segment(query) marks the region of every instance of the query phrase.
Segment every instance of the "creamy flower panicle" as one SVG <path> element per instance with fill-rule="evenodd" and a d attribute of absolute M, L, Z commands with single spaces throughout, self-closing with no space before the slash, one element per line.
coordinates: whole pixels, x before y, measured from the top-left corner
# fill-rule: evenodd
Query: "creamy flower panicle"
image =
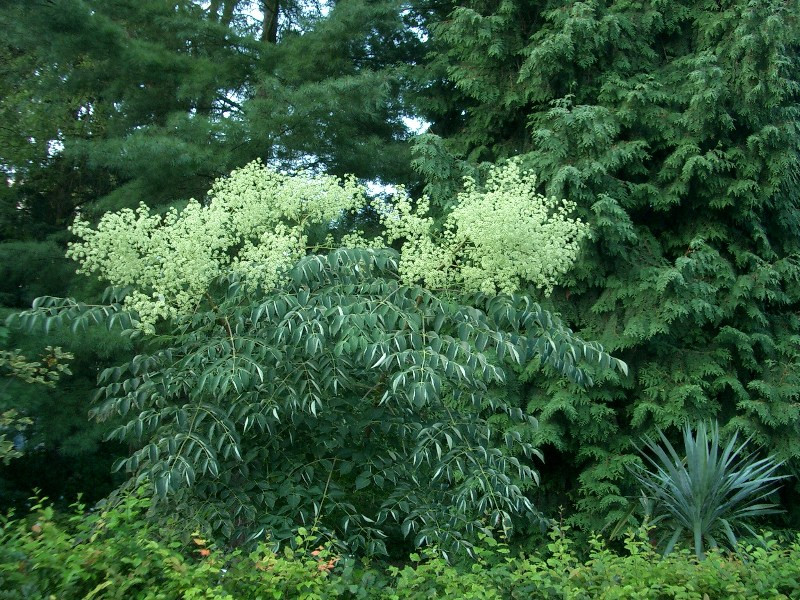
<path fill-rule="evenodd" d="M 366 202 L 364 190 L 352 177 L 344 180 L 328 176 L 290 175 L 273 171 L 256 160 L 214 184 L 206 206 L 192 199 L 182 211 L 171 209 L 164 215 L 152 214 L 144 203 L 135 211 L 128 209 L 105 214 L 94 229 L 85 221 L 77 220 L 70 230 L 81 240 L 70 245 L 68 256 L 82 264 L 78 272 L 94 274 L 114 285 L 135 287 L 135 291 L 125 300 L 127 305 L 138 312 L 143 328 L 150 329 L 160 319 L 167 319 L 192 311 L 215 278 L 230 271 L 240 274 L 249 286 L 275 287 L 280 276 L 307 251 L 307 231 L 312 225 L 332 222 L 346 211 L 362 209 Z"/>
<path fill-rule="evenodd" d="M 433 218 L 428 215 L 429 203 L 424 197 L 414 209 L 405 197 L 383 213 L 387 241 L 404 240 L 400 269 L 402 276 L 409 280 L 421 280 L 432 289 L 453 288 L 472 292 L 482 291 L 488 294 L 511 293 L 527 285 L 533 285 L 548 294 L 577 259 L 581 240 L 588 234 L 588 223 L 569 217 L 576 205 L 572 202 L 543 196 L 536 192 L 536 176 L 522 170 L 517 161 L 509 161 L 505 166 L 492 168 L 485 187 L 481 190 L 472 178 L 465 179 L 464 188 L 440 230 L 435 227 Z"/>
<path fill-rule="evenodd" d="M 184 209 L 154 215 L 144 203 L 136 210 L 126 209 L 104 215 L 96 227 L 78 219 L 71 228 L 78 241 L 71 244 L 67 255 L 80 263 L 80 272 L 96 275 L 114 285 L 135 288 L 125 301 L 128 307 L 138 312 L 143 329 L 152 331 L 156 322 L 193 311 L 215 278 L 233 271 L 250 287 L 273 288 L 297 260 L 310 251 L 323 250 L 309 245 L 308 234 L 311 227 L 332 224 L 346 213 L 362 211 L 369 203 L 365 190 L 353 177 L 342 179 L 325 175 L 279 173 L 256 161 L 215 182 L 206 205 L 192 199 Z M 429 201 L 424 197 L 414 204 L 402 188 L 391 199 L 377 204 L 385 234 L 368 240 L 360 230 L 346 234 L 338 245 L 343 247 L 380 248 L 397 242 L 401 244 L 400 277 L 406 282 L 421 282 L 431 289 L 507 293 L 532 284 L 547 294 L 578 257 L 580 240 L 588 233 L 588 224 L 569 216 L 576 206 L 571 202 L 538 195 L 534 175 L 524 172 L 516 161 L 492 168 L 484 190 L 471 179 L 467 179 L 454 207 L 439 227 L 429 212 Z M 332 247 L 330 235 L 325 243 Z"/>

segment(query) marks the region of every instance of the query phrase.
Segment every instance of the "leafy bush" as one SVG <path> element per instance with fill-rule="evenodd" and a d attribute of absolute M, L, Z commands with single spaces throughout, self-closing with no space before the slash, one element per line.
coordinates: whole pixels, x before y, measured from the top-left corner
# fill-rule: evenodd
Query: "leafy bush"
<path fill-rule="evenodd" d="M 156 529 L 142 517 L 150 502 L 130 496 L 117 508 L 75 515 L 65 520 L 56 519 L 51 509 L 38 505 L 33 520 L 0 519 L 0 599 L 21 600 L 55 597 L 64 600 L 89 598 L 162 599 L 310 599 L 335 598 L 405 600 L 440 599 L 493 599 L 568 598 L 572 599 L 687 598 L 706 599 L 795 598 L 800 596 L 800 538 L 783 546 L 767 535 L 760 544 L 741 546 L 737 557 L 713 549 L 702 562 L 686 550 L 661 557 L 643 536 L 628 536 L 623 554 L 611 551 L 596 537 L 591 542 L 586 559 L 581 558 L 567 530 L 552 530 L 545 555 L 515 556 L 507 547 L 488 537 L 475 550 L 475 559 L 452 564 L 431 549 L 403 567 L 380 567 L 335 554 L 330 547 L 314 547 L 305 536 L 297 540 L 297 549 L 276 554 L 263 545 L 251 553 L 224 552 L 196 534 L 180 542 L 170 538 L 170 529 Z"/>
<path fill-rule="evenodd" d="M 468 548 L 476 533 L 492 527 L 510 534 L 516 522 L 528 523 L 537 515 L 525 491 L 538 480 L 532 459 L 538 454 L 530 442 L 537 423 L 497 392 L 506 379 L 505 366 L 535 359 L 579 383 L 591 382 L 580 361 L 606 367 L 626 368 L 597 345 L 583 341 L 527 297 L 474 295 L 468 303 L 459 303 L 415 285 L 400 283 L 396 252 L 352 249 L 305 257 L 290 272 L 286 282 L 256 294 L 233 278 L 218 299 L 187 317 L 176 319 L 173 334 L 160 336 L 160 348 L 101 374 L 101 403 L 93 412 L 98 419 L 124 418 L 114 435 L 138 448 L 123 463 L 137 485 L 149 481 L 169 514 L 176 509 L 191 522 L 209 523 L 227 539 L 240 540 L 266 533 L 275 542 L 291 541 L 298 527 L 308 527 L 355 550 L 383 553 L 387 536 L 411 538 L 416 547 L 436 542 L 449 550 Z M 43 301 L 38 316 L 53 308 L 71 319 L 85 318 L 86 312 L 65 301 Z"/>
<path fill-rule="evenodd" d="M 409 538 L 416 547 L 436 543 L 448 551 L 469 548 L 477 533 L 496 529 L 509 536 L 517 524 L 534 524 L 539 516 L 526 492 L 538 482 L 532 442 L 537 423 L 502 391 L 510 369 L 534 362 L 580 385 L 591 384 L 591 372 L 627 369 L 597 344 L 585 342 L 527 296 L 509 294 L 525 281 L 548 292 L 574 261 L 587 225 L 569 217 L 573 205 L 536 194 L 534 179 L 513 162 L 496 169 L 483 191 L 472 181 L 457 200 L 453 221 L 437 228 L 421 200 L 414 210 L 406 194 L 372 207 L 380 213 L 386 236 L 367 240 L 359 231 L 345 235 L 338 250 L 331 232 L 347 213 L 367 210 L 367 199 L 353 179 L 279 174 L 256 162 L 215 183 L 206 206 L 196 202 L 163 215 L 125 210 L 103 216 L 96 228 L 77 220 L 69 255 L 114 286 L 107 306 L 88 306 L 70 299 L 40 298 L 14 322 L 48 328 L 69 323 L 75 331 L 89 323 L 117 324 L 143 339 L 150 351 L 101 374 L 100 405 L 92 412 L 99 421 L 124 422 L 112 434 L 133 451 L 117 465 L 131 474 L 132 487 L 149 484 L 161 501 L 162 514 L 177 511 L 190 523 L 209 523 L 229 541 L 251 541 L 266 533 L 274 543 L 291 542 L 300 526 L 341 542 L 350 550 L 384 554 L 386 538 Z"/>
<path fill-rule="evenodd" d="M 6 517 L 0 520 L 0 598 L 41 600 L 52 596 L 60 599 L 117 598 L 155 600 L 178 598 L 231 600 L 241 598 L 319 598 L 336 588 L 359 584 L 354 569 L 339 568 L 335 586 L 330 588 L 329 573 L 339 560 L 326 550 L 288 551 L 280 557 L 264 547 L 246 555 L 239 552 L 222 553 L 198 535 L 180 541 L 168 538 L 167 529 L 159 529 L 144 517 L 150 501 L 130 495 L 116 508 L 83 514 L 83 506 L 63 524 L 51 508 L 39 504 L 35 508 L 34 520 L 16 520 Z"/>

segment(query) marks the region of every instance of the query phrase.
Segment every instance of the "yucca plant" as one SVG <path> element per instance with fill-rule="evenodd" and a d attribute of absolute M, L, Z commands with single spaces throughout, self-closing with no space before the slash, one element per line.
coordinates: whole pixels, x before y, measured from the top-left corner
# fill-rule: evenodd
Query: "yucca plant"
<path fill-rule="evenodd" d="M 717 547 L 720 541 L 734 549 L 737 544 L 736 530 L 743 529 L 755 535 L 747 521 L 754 517 L 780 512 L 779 506 L 768 499 L 780 486 L 779 481 L 786 477 L 775 474 L 782 464 L 773 457 L 759 458 L 758 453 L 745 451 L 749 438 L 737 446 L 737 432 L 722 449 L 718 423 L 699 423 L 695 433 L 689 424 L 683 430 L 685 456 L 680 456 L 662 431 L 658 430 L 661 444 L 646 436 L 642 438 L 646 448 L 640 450 L 645 462 L 631 469 L 632 473 L 643 487 L 643 495 L 653 501 L 652 525 L 665 527 L 668 538 L 663 554 L 669 554 L 683 535 L 687 534 L 691 537 L 697 558 L 703 559 L 705 546 Z"/>

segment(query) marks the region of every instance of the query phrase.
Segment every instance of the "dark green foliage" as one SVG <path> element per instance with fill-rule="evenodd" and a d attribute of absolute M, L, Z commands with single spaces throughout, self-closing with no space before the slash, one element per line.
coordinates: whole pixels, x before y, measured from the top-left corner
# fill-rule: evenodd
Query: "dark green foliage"
<path fill-rule="evenodd" d="M 88 422 L 90 400 L 96 387 L 97 369 L 112 360 L 120 360 L 130 353 L 130 342 L 96 327 L 76 337 L 68 331 L 52 332 L 48 336 L 28 335 L 0 326 L 0 363 L 12 355 L 27 357 L 26 363 L 38 363 L 41 370 L 69 367 L 68 372 L 60 373 L 57 381 L 12 377 L 7 365 L 0 365 L 0 414 L 10 409 L 30 421 L 18 441 L 24 444 L 23 456 L 0 468 L 0 506 L 25 506 L 34 488 L 51 495 L 60 502 L 71 502 L 82 492 L 88 500 L 96 501 L 111 491 L 115 485 L 110 470 L 114 459 L 122 451 L 118 444 L 101 442 L 108 431 L 108 425 Z M 68 361 L 63 360 L 58 348 L 41 348 L 42 344 L 60 345 L 72 353 Z"/>
<path fill-rule="evenodd" d="M 74 278 L 75 264 L 64 257 L 64 247 L 50 240 L 40 242 L 31 240 L 24 241 L 7 241 L 0 244 L 0 306 L 21 308 L 29 306 L 35 298 L 46 294 L 65 295 L 69 292 L 69 281 Z"/>
<path fill-rule="evenodd" d="M 422 600 L 431 598 L 484 600 L 545 598 L 606 599 L 651 598 L 719 598 L 743 600 L 754 598 L 795 598 L 800 592 L 800 541 L 777 542 L 767 535 L 760 545 L 741 547 L 741 559 L 713 551 L 700 563 L 685 551 L 662 558 L 646 542 L 631 535 L 622 554 L 608 550 L 597 538 L 581 553 L 565 531 L 553 531 L 546 551 L 527 557 L 513 557 L 505 546 L 487 538 L 468 562 L 451 564 L 432 552 L 413 556 L 405 566 L 366 565 L 350 557 L 338 555 L 329 546 L 315 547 L 307 537 L 299 537 L 297 550 L 276 554 L 263 545 L 250 553 L 223 551 L 198 535 L 180 539 L 171 528 L 158 529 L 143 518 L 149 502 L 131 496 L 118 507 L 64 517 L 39 504 L 28 521 L 0 517 L 0 599 L 35 600 L 52 597 L 69 600 L 97 597 L 113 599 L 197 598 L 222 600 L 257 598 Z"/>
<path fill-rule="evenodd" d="M 188 0 L 168 4 L 157 0 L 61 0 L 29 10 L 26 2 L 11 2 L 0 11 L 0 23 L 6 33 L 1 50 L 8 60 L 0 72 L 0 89 L 9 90 L 0 101 L 1 136 L 0 166 L 16 184 L 3 192 L 24 206 L 36 222 L 46 220 L 60 229 L 69 224 L 78 206 L 84 215 L 145 202 L 152 206 L 203 195 L 213 180 L 258 157 L 277 165 L 307 165 L 339 174 L 352 173 L 364 178 L 408 179 L 408 164 L 402 115 L 402 74 L 417 51 L 418 39 L 403 28 L 403 19 L 395 2 L 350 2 L 333 6 L 325 18 L 316 3 L 273 2 L 280 14 L 278 31 L 264 36 L 263 23 L 256 22 L 251 1 L 226 1 L 222 13 Z"/>
<path fill-rule="evenodd" d="M 580 385 L 592 382 L 581 363 L 626 369 L 596 344 L 584 342 L 526 297 L 474 297 L 466 304 L 456 303 L 422 288 L 398 283 L 396 256 L 392 251 L 338 250 L 326 256 L 309 255 L 291 271 L 288 283 L 274 290 L 257 292 L 234 280 L 222 300 L 177 321 L 173 332 L 157 341 L 158 351 L 136 356 L 130 363 L 101 372 L 101 404 L 92 411 L 98 420 L 124 419 L 112 435 L 141 449 L 122 462 L 137 484 L 148 482 L 169 511 L 178 511 L 197 523 L 208 523 L 230 541 L 267 534 L 275 542 L 291 540 L 298 526 L 370 553 L 385 552 L 386 536 L 410 537 L 415 547 L 435 543 L 448 550 L 468 549 L 478 532 L 499 529 L 510 535 L 516 522 L 523 525 L 539 517 L 525 492 L 538 480 L 532 459 L 539 454 L 530 443 L 536 421 L 504 401 L 505 364 L 525 364 L 534 358 Z M 18 320 L 29 325 L 80 324 L 108 313 L 109 324 L 122 316 L 115 308 L 80 308 L 72 301 L 42 299 Z"/>
<path fill-rule="evenodd" d="M 594 238 L 568 281 L 551 296 L 552 305 L 581 335 L 598 340 L 632 365 L 630 378 L 606 377 L 604 384 L 585 390 L 545 378 L 537 368 L 526 373 L 536 385 L 525 408 L 540 418 L 539 443 L 559 450 L 569 473 L 560 489 L 579 509 L 573 521 L 594 528 L 621 515 L 632 489 L 624 466 L 634 460 L 630 444 L 639 434 L 715 417 L 730 430 L 739 429 L 795 466 L 800 458 L 800 356 L 798 352 L 800 281 L 798 66 L 800 4 L 774 0 L 666 3 L 659 1 L 477 1 L 438 4 L 425 14 L 431 34 L 430 75 L 439 83 L 423 112 L 433 122 L 429 135 L 419 141 L 416 167 L 429 180 L 429 189 L 443 207 L 454 178 L 480 164 L 522 154 L 524 165 L 540 175 L 545 192 L 576 201 L 594 228 Z"/>
<path fill-rule="evenodd" d="M 46 355 L 37 360 L 29 360 L 17 350 L 12 351 L 0 350 L 0 412 L 0 461 L 5 466 L 13 459 L 23 456 L 24 436 L 28 427 L 34 423 L 29 417 L 21 415 L 15 408 L 9 406 L 9 401 L 15 394 L 13 388 L 9 389 L 12 383 L 17 382 L 22 384 L 53 387 L 61 376 L 70 373 L 67 362 L 74 357 L 58 348 L 48 347 Z M 7 336 L 7 330 L 0 327 L 0 339 L 4 340 Z"/>
<path fill-rule="evenodd" d="M 0 154 L 0 303 L 2 311 L 24 308 L 37 296 L 100 298 L 95 284 L 75 276 L 63 253 L 70 221 L 143 201 L 158 207 L 204 193 L 213 179 L 252 159 L 413 185 L 402 117 L 413 112 L 432 122 L 430 133 L 416 139 L 414 166 L 439 210 L 446 211 L 465 174 L 480 176 L 484 164 L 522 154 L 523 166 L 538 172 L 545 192 L 576 201 L 594 236 L 571 276 L 541 305 L 631 364 L 631 373 L 593 367 L 592 345 L 579 373 L 598 384 L 590 388 L 561 377 L 565 372 L 534 360 L 518 367 L 481 348 L 464 349 L 463 360 L 478 353 L 504 374 L 492 381 L 472 370 L 461 386 L 485 385 L 487 406 L 456 405 L 460 412 L 492 424 L 491 447 L 501 449 L 509 432 L 513 448 L 481 458 L 519 498 L 531 496 L 510 459 L 526 462 L 520 441 L 546 453 L 536 507 L 549 512 L 563 502 L 578 509 L 569 520 L 588 529 L 619 519 L 637 489 L 626 468 L 638 460 L 632 445 L 640 435 L 663 429 L 669 439 L 684 423 L 717 418 L 727 431 L 741 430 L 797 472 L 800 464 L 800 246 L 798 214 L 798 57 L 800 5 L 797 0 L 725 0 L 713 2 L 646 0 L 517 0 L 416 3 L 356 0 L 332 3 L 326 15 L 315 2 L 229 0 L 162 2 L 154 0 L 13 0 L 0 6 Z M 175 395 L 152 407 L 155 431 L 144 447 L 140 472 L 166 464 L 171 486 L 186 475 L 161 455 L 150 463 L 150 448 L 180 430 L 171 414 L 188 402 L 209 403 L 235 425 L 243 463 L 213 446 L 221 476 L 237 494 L 262 469 L 279 510 L 265 510 L 260 488 L 241 502 L 232 492 L 224 499 L 200 471 L 192 488 L 210 502 L 190 507 L 196 516 L 246 507 L 230 529 L 288 531 L 297 526 L 294 491 L 327 533 L 342 534 L 344 512 L 332 510 L 334 496 L 345 493 L 354 513 L 385 522 L 360 525 L 399 538 L 407 521 L 419 537 L 433 517 L 381 512 L 388 490 L 400 490 L 381 473 L 386 466 L 411 482 L 409 431 L 401 404 L 381 403 L 379 377 L 396 375 L 401 363 L 367 365 L 363 347 L 345 348 L 348 365 L 367 371 L 329 394 L 305 386 L 305 403 L 272 388 L 307 436 L 288 439 L 288 426 L 273 441 L 250 416 L 261 414 L 250 405 L 242 415 L 230 413 L 218 365 L 231 360 L 235 343 L 225 342 L 225 317 L 251 314 L 254 304 L 240 292 L 198 314 L 197 321 L 146 349 L 90 323 L 107 320 L 103 309 L 49 302 L 53 338 L 12 332 L 2 345 L 37 357 L 46 345 L 60 345 L 76 355 L 72 375 L 55 390 L 11 384 L 2 405 L 32 418 L 29 453 L 0 474 L 3 500 L 26 497 L 31 485 L 52 483 L 51 495 L 109 488 L 89 475 L 103 472 L 111 452 L 99 444 L 100 435 L 120 422 L 86 425 L 85 418 L 96 374 L 139 353 L 160 359 L 174 345 L 175 364 L 184 365 L 203 348 L 213 350 L 180 385 L 199 383 L 203 372 L 210 372 L 198 397 Z M 420 497 L 420 506 L 454 506 L 460 480 Z M 474 494 L 473 512 L 447 513 L 443 530 L 462 531 L 481 514 Z M 375 463 L 369 440 L 407 445 L 394 461 Z M 424 397 L 410 396 L 424 404 L 408 427 L 440 423 Z M 293 352 L 327 355 L 306 329 Z M 242 316 L 246 333 L 276 332 L 275 314 L 256 327 Z M 287 488 L 274 487 L 273 457 L 288 469 Z M 366 212 L 337 224 L 369 229 L 376 220 Z M 309 367 L 301 360 L 274 366 L 297 378 Z M 337 449 L 310 447 L 322 425 Z M 513 418 L 515 407 L 539 419 L 538 429 Z M 359 451 L 362 468 L 341 474 L 341 466 Z M 387 416 L 388 431 L 360 426 L 377 416 Z M 377 296 L 365 291 L 351 307 L 372 307 Z M 496 330 L 487 298 L 474 305 Z M 344 414 L 353 421 L 340 432 L 329 418 Z M 431 309 L 426 304 L 397 306 L 404 315 Z M 110 386 L 138 379 L 127 367 Z M 74 324 L 77 335 L 57 328 L 60 319 Z M 126 401 L 112 391 L 108 411 Z M 261 23 L 249 13 L 257 4 L 265 14 Z M 388 343 L 363 333 L 364 344 Z M 332 381 L 318 371 L 320 390 Z M 173 362 L 154 366 L 162 377 Z M 195 324 L 208 339 L 192 338 Z M 436 467 L 422 465 L 429 479 Z"/>

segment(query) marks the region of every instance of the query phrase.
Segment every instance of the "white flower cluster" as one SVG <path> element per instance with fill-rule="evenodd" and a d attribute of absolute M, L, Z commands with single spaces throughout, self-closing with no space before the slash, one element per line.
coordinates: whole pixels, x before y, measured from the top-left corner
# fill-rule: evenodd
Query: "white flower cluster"
<path fill-rule="evenodd" d="M 456 204 L 441 227 L 436 227 L 432 218 L 428 216 L 429 204 L 424 197 L 414 210 L 407 197 L 401 194 L 382 215 L 387 241 L 403 240 L 400 267 L 402 277 L 409 281 L 422 281 L 432 289 L 461 289 L 467 291 L 482 291 L 488 294 L 511 293 L 526 284 L 532 284 L 548 294 L 576 260 L 582 240 L 588 232 L 588 223 L 568 217 L 575 207 L 573 202 L 543 196 L 536 192 L 536 176 L 522 170 L 517 162 L 512 160 L 501 167 L 492 167 L 484 190 L 479 189 L 473 179 L 466 178 L 464 191 L 458 195 Z"/>
<path fill-rule="evenodd" d="M 151 330 L 156 321 L 192 311 L 216 277 L 231 270 L 242 275 L 250 286 L 274 286 L 283 272 L 307 251 L 307 229 L 316 224 L 333 222 L 346 211 L 362 209 L 366 202 L 363 188 L 352 177 L 343 181 L 331 176 L 290 175 L 276 172 L 256 161 L 217 181 L 210 192 L 210 202 L 205 206 L 193 200 L 181 211 L 171 210 L 164 215 L 152 214 L 143 203 L 136 211 L 128 209 L 104 215 L 95 229 L 80 219 L 70 229 L 79 240 L 69 247 L 68 256 L 81 263 L 80 272 L 96 274 L 113 285 L 132 286 L 135 290 L 127 300 L 127 305 L 139 313 L 143 328 Z"/>
<path fill-rule="evenodd" d="M 78 219 L 71 230 L 79 240 L 71 245 L 67 255 L 81 263 L 80 272 L 94 274 L 116 286 L 132 286 L 135 290 L 125 302 L 140 314 L 143 329 L 152 330 L 155 322 L 191 312 L 217 276 L 234 271 L 251 287 L 273 288 L 284 274 L 308 249 L 309 227 L 333 223 L 348 211 L 359 211 L 367 205 L 365 191 L 354 179 L 304 174 L 294 176 L 276 172 L 255 161 L 214 183 L 207 206 L 193 200 L 181 211 L 171 210 L 164 215 L 154 214 L 143 204 L 135 211 L 129 209 L 104 215 L 95 229 Z M 512 292 L 529 283 L 548 293 L 574 262 L 589 225 L 569 216 L 575 203 L 539 195 L 535 189 L 536 179 L 513 161 L 492 169 L 485 189 L 481 190 L 468 178 L 453 210 L 439 227 L 430 215 L 427 197 L 414 206 L 402 188 L 391 202 L 379 204 L 385 235 L 368 241 L 360 231 L 347 234 L 340 243 L 345 247 L 382 247 L 401 242 L 400 277 L 407 282 L 422 282 L 431 289 L 496 292 Z"/>

